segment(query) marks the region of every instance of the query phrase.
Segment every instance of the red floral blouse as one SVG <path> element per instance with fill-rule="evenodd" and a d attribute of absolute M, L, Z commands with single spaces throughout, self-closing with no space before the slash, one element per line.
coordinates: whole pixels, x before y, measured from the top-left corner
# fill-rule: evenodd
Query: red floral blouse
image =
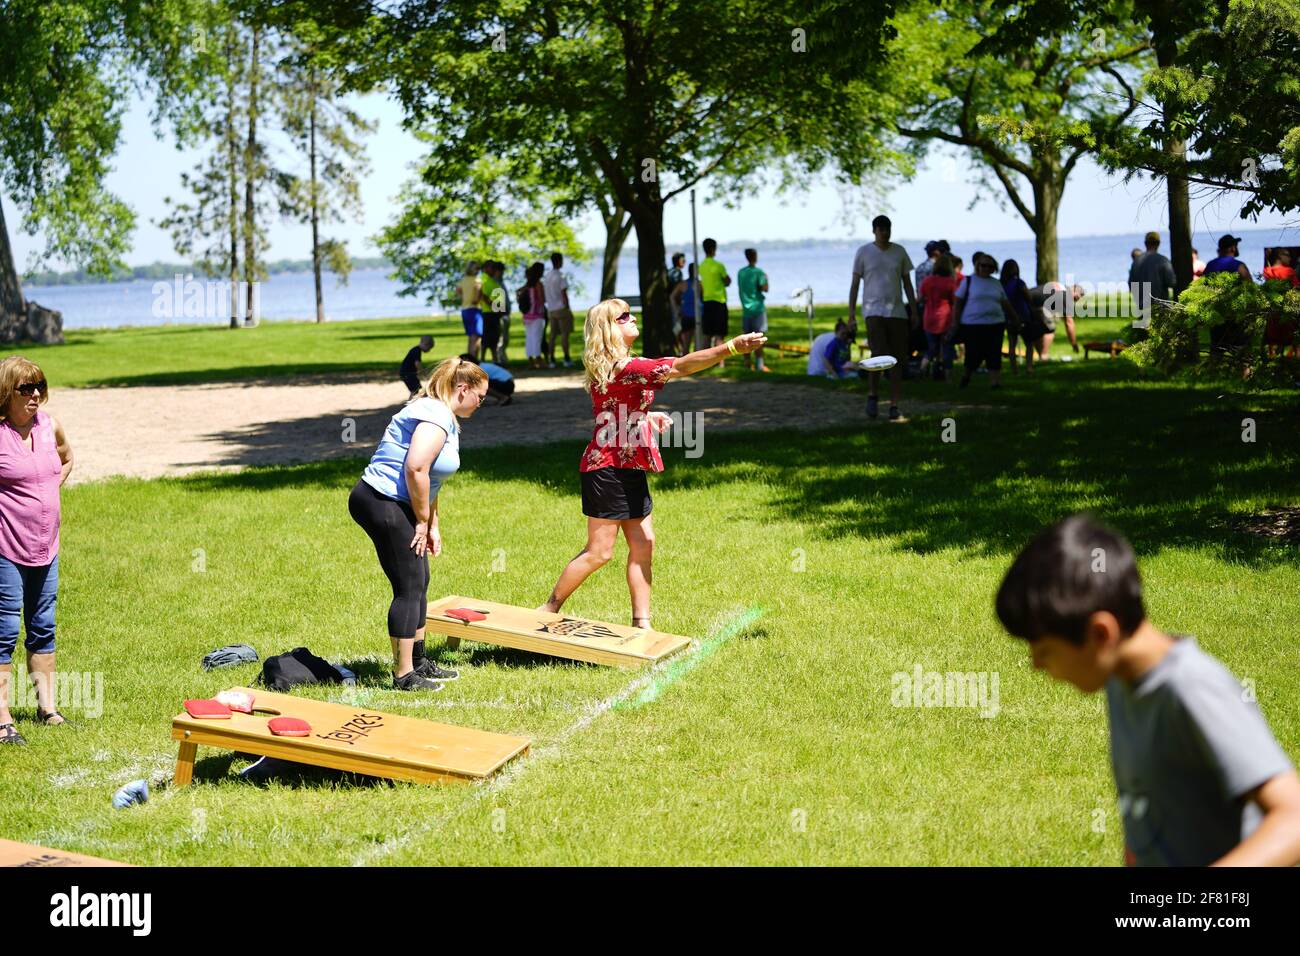
<path fill-rule="evenodd" d="M 625 468 L 661 472 L 664 466 L 646 414 L 654 401 L 656 391 L 664 386 L 675 360 L 670 356 L 656 359 L 632 358 L 617 372 L 603 394 L 595 385 L 590 388 L 595 423 L 592 437 L 581 459 L 580 473 L 607 467 Z"/>

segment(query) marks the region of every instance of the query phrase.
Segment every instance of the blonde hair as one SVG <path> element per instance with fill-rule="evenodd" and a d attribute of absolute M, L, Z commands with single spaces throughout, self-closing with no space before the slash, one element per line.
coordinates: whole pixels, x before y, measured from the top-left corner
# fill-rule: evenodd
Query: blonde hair
<path fill-rule="evenodd" d="M 487 373 L 476 364 L 457 357 L 443 359 L 435 368 L 429 379 L 417 394 L 416 398 L 430 397 L 435 398 L 450 406 L 453 400 L 456 389 L 462 384 L 475 388 L 488 381 Z"/>
<path fill-rule="evenodd" d="M 630 356 L 629 351 L 616 318 L 630 311 L 630 306 L 624 300 L 614 298 L 601 301 L 587 312 L 584 329 L 584 353 L 585 383 L 588 388 L 595 386 L 603 393 L 618 371 Z"/>
<path fill-rule="evenodd" d="M 22 384 L 39 382 L 45 380 L 44 374 L 38 365 L 21 356 L 12 356 L 0 361 L 0 421 L 6 421 L 8 408 L 18 386 Z M 47 402 L 49 397 L 48 386 L 40 395 L 40 404 Z"/>

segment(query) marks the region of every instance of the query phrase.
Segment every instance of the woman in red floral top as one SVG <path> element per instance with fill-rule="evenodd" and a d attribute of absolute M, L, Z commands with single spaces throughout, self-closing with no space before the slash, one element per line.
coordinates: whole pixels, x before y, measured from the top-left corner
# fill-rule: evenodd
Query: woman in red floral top
<path fill-rule="evenodd" d="M 622 299 L 606 299 L 587 313 L 584 334 L 584 366 L 595 419 L 593 436 L 580 461 L 583 511 L 587 518 L 587 543 L 583 550 L 567 564 L 542 610 L 555 613 L 588 576 L 609 561 L 621 527 L 629 548 L 627 573 L 634 627 L 649 628 L 654 535 L 651 520 L 652 504 L 645 473 L 664 469 L 654 436 L 669 428 L 669 415 L 649 411 L 656 392 L 669 380 L 709 368 L 731 355 L 746 354 L 762 347 L 767 337 L 761 333 L 744 334 L 724 344 L 682 356 L 651 359 L 630 356 L 629 347 L 639 335 L 636 318 Z"/>

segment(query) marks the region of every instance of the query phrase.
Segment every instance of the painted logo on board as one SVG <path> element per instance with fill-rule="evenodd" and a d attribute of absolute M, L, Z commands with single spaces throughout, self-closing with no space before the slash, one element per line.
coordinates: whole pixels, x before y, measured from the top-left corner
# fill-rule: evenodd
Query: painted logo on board
<path fill-rule="evenodd" d="M 537 631 L 564 637 L 587 639 L 599 639 L 611 641 L 620 646 L 634 640 L 638 635 L 621 635 L 601 623 L 564 617 L 560 621 L 542 625 Z"/>
<path fill-rule="evenodd" d="M 322 739 L 343 742 L 353 746 L 358 738 L 363 739 L 384 726 L 384 715 L 360 713 L 356 714 L 339 728 L 328 733 L 314 735 Z"/>

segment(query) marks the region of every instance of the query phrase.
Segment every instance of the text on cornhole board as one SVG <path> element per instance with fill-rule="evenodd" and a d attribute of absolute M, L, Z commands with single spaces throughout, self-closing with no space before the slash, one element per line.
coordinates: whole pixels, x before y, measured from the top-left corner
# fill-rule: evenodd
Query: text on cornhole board
<path fill-rule="evenodd" d="M 689 646 L 691 638 L 644 628 L 636 628 L 453 595 L 429 604 L 426 630 L 445 635 L 450 646 L 455 647 L 464 639 L 557 657 L 632 669 L 663 659 Z M 486 614 L 485 620 L 466 622 L 445 615 L 446 610 L 468 608 Z"/>
<path fill-rule="evenodd" d="M 190 782 L 196 746 L 209 746 L 392 779 L 422 782 L 471 781 L 486 778 L 529 749 L 529 739 L 386 713 L 377 710 L 246 688 L 234 688 L 254 696 L 254 714 L 232 713 L 230 720 L 196 719 L 183 712 L 173 719 L 172 737 L 181 743 L 175 783 L 182 786 Z M 311 725 L 310 735 L 302 737 L 274 736 L 267 727 L 269 719 L 276 716 L 301 718 Z"/>

